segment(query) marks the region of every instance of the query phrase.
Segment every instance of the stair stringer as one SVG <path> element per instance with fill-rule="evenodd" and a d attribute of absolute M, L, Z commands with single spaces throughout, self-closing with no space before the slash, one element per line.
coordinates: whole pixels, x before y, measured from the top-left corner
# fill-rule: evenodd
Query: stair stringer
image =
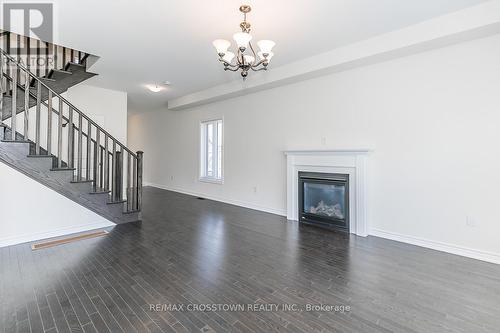
<path fill-rule="evenodd" d="M 35 157 L 29 157 L 30 143 L 25 141 L 11 142 L 0 141 L 0 161 L 9 166 L 21 172 L 27 176 L 86 208 L 92 211 L 114 223 L 118 224 L 139 221 L 140 219 L 140 212 L 131 212 L 123 213 L 124 203 L 107 203 L 110 198 L 109 193 L 93 193 L 93 187 L 91 182 L 79 183 L 73 181 L 73 171 L 69 169 L 56 171 L 52 170 L 52 158 L 48 156 L 44 158 L 39 156 Z M 49 209 L 57 209 L 53 207 Z"/>

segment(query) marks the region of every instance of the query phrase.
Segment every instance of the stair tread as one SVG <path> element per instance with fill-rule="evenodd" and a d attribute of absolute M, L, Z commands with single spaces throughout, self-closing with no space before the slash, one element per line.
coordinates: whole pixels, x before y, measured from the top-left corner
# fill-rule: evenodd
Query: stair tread
<path fill-rule="evenodd" d="M 74 171 L 77 169 L 75 168 L 51 168 L 50 171 Z"/>
<path fill-rule="evenodd" d="M 93 180 L 87 180 L 81 179 L 83 180 L 74 180 L 70 182 L 72 183 L 93 183 Z"/>
<path fill-rule="evenodd" d="M 0 140 L 3 142 L 8 143 L 31 143 L 31 141 L 21 140 L 7 140 L 3 139 L 4 140 Z"/>
<path fill-rule="evenodd" d="M 129 214 L 138 213 L 141 211 L 139 210 L 131 210 L 129 211 L 124 211 L 123 214 Z"/>
<path fill-rule="evenodd" d="M 97 191 L 89 192 L 89 194 L 97 194 L 95 195 L 100 194 L 109 194 L 112 192 L 110 191 L 106 191 L 102 190 L 104 191 Z"/>
<path fill-rule="evenodd" d="M 67 74 L 71 75 L 73 74 L 72 72 L 61 69 L 54 69 L 51 71 L 55 72 Z"/>
<path fill-rule="evenodd" d="M 110 201 L 106 203 L 109 205 L 118 204 L 122 204 L 128 202 L 125 200 L 122 200 L 118 201 Z"/>
<path fill-rule="evenodd" d="M 40 80 L 45 81 L 56 82 L 57 80 L 50 78 L 46 77 L 43 77 L 39 78 Z"/>
<path fill-rule="evenodd" d="M 81 68 L 86 68 L 86 65 L 84 64 L 72 62 L 68 62 L 65 67 L 74 66 L 83 67 Z"/>
<path fill-rule="evenodd" d="M 27 157 L 32 158 L 56 158 L 56 156 L 52 155 L 42 155 L 31 154 L 27 155 Z"/>

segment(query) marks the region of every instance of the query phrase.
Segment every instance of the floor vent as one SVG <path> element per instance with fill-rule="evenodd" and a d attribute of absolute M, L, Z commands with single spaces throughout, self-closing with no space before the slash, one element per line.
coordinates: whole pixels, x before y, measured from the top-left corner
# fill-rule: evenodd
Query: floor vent
<path fill-rule="evenodd" d="M 43 249 L 60 245 L 78 241 L 93 238 L 104 236 L 108 234 L 108 232 L 104 230 L 101 230 L 101 231 L 90 233 L 85 234 L 81 234 L 76 236 L 65 238 L 49 241 L 41 243 L 32 244 L 32 250 L 36 250 Z"/>

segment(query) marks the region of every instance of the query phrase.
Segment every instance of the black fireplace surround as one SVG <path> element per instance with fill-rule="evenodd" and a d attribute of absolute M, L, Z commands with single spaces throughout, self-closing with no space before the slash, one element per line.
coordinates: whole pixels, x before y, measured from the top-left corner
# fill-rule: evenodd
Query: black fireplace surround
<path fill-rule="evenodd" d="M 298 179 L 299 220 L 300 222 L 345 232 L 349 232 L 349 174 L 325 173 L 299 172 Z"/>

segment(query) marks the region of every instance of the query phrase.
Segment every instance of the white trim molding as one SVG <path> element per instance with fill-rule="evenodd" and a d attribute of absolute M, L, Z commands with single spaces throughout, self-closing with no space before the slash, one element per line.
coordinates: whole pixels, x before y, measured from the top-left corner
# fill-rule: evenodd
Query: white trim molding
<path fill-rule="evenodd" d="M 287 220 L 298 221 L 298 175 L 299 171 L 311 172 L 340 173 L 349 175 L 350 229 L 351 233 L 364 237 L 368 236 L 369 230 L 367 211 L 367 203 L 366 158 L 372 149 L 337 149 L 333 150 L 289 150 L 284 152 L 287 158 Z"/>
<path fill-rule="evenodd" d="M 204 193 L 188 190 L 176 187 L 168 186 L 146 181 L 143 184 L 143 185 L 170 191 L 188 195 L 197 197 L 201 197 L 206 199 L 220 202 L 228 204 L 246 208 L 260 211 L 277 215 L 282 216 L 286 216 L 286 211 L 284 210 L 263 206 L 243 201 L 232 199 L 216 196 L 207 195 Z"/>
<path fill-rule="evenodd" d="M 385 231 L 380 229 L 372 228 L 369 235 L 391 240 L 409 244 L 430 249 L 448 253 L 470 258 L 488 262 L 498 264 L 500 264 L 500 254 L 491 252 L 474 249 L 427 239 L 411 236 L 409 236 L 397 233 Z"/>
<path fill-rule="evenodd" d="M 85 232 L 93 230 L 102 229 L 109 230 L 115 226 L 115 224 L 107 221 L 103 223 L 101 222 L 65 228 L 61 228 L 45 232 L 29 234 L 18 235 L 14 237 L 0 238 L 0 248 L 19 244 L 28 243 L 45 239 L 55 238 L 78 233 Z"/>

